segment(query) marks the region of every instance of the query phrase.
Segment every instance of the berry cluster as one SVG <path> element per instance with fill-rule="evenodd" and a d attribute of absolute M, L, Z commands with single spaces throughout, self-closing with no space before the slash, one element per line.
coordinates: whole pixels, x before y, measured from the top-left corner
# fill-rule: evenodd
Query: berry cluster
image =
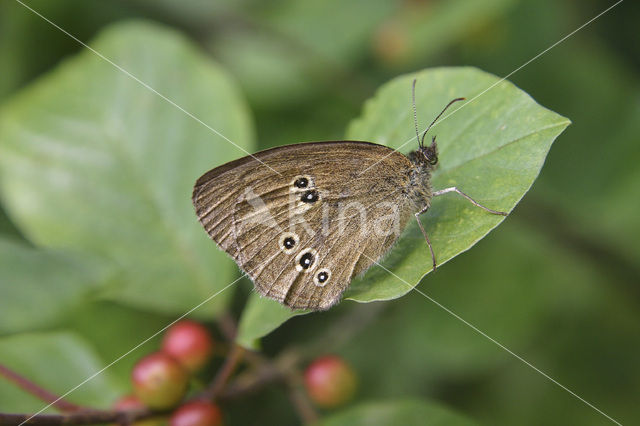
<path fill-rule="evenodd" d="M 134 410 L 148 408 L 161 411 L 176 407 L 184 399 L 191 377 L 205 366 L 212 357 L 214 342 L 207 329 L 199 323 L 189 320 L 182 320 L 169 328 L 164 336 L 161 349 L 140 359 L 134 366 L 131 376 L 134 393 L 117 401 L 113 408 L 120 410 Z M 222 413 L 216 404 L 201 400 L 193 400 L 180 405 L 172 414 L 169 421 L 170 426 L 222 426 Z M 157 426 L 165 424 L 165 420 L 152 419 L 137 422 L 135 426 Z"/>
<path fill-rule="evenodd" d="M 222 413 L 218 405 L 203 398 L 185 398 L 190 382 L 194 375 L 202 370 L 212 358 L 214 342 L 209 332 L 202 324 L 189 320 L 183 320 L 171 326 L 165 333 L 160 350 L 150 354 L 141 359 L 134 365 L 131 375 L 133 393 L 118 400 L 114 406 L 117 411 L 133 411 L 149 409 L 161 413 L 173 410 L 169 419 L 169 426 L 222 426 Z M 342 358 L 332 355 L 318 358 L 310 363 L 304 373 L 304 383 L 308 397 L 318 406 L 324 408 L 333 408 L 348 402 L 355 393 L 357 381 L 354 371 Z M 163 426 L 167 424 L 166 419 L 161 416 L 137 421 L 134 426 Z"/>

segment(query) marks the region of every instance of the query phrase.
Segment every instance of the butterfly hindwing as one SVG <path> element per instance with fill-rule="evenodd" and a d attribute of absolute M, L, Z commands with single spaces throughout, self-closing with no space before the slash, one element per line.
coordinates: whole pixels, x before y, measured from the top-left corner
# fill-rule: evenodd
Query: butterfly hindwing
<path fill-rule="evenodd" d="M 200 221 L 212 239 L 231 256 L 252 279 L 258 292 L 293 308 L 323 310 L 337 303 L 353 276 L 363 272 L 390 248 L 408 219 L 403 204 L 410 202 L 404 190 L 408 186 L 410 165 L 406 157 L 384 146 L 363 142 L 340 141 L 336 142 L 319 142 L 282 146 L 242 158 L 209 171 L 198 180 L 194 189 L 193 202 Z M 407 171 L 397 169 L 400 163 Z"/>

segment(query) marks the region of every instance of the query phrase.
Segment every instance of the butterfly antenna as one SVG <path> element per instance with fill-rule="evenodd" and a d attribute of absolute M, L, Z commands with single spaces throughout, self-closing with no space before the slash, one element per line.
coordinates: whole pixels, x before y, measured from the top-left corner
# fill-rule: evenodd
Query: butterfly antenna
<path fill-rule="evenodd" d="M 417 111 L 415 97 L 415 88 L 417 80 L 418 79 L 414 79 L 412 85 L 412 102 L 414 118 L 414 122 L 416 133 L 417 140 L 420 148 L 422 145 L 419 134 L 419 130 L 417 118 Z"/>
<path fill-rule="evenodd" d="M 444 108 L 436 117 L 433 121 L 427 128 L 422 135 L 422 137 L 420 141 L 420 147 L 424 146 L 424 139 L 427 133 L 430 129 L 444 113 L 450 106 L 456 102 L 465 100 L 467 98 L 459 97 L 461 98 L 456 98 L 449 102 Z M 414 103 L 414 109 L 415 107 L 415 101 Z"/>

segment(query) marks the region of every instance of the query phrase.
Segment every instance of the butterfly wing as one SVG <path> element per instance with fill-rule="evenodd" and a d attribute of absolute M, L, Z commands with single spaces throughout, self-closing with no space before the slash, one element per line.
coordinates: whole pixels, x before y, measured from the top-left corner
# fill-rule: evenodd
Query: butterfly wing
<path fill-rule="evenodd" d="M 252 279 L 258 292 L 296 309 L 326 310 L 338 301 L 354 275 L 363 272 L 392 246 L 414 209 L 407 194 L 412 166 L 407 157 L 384 146 L 365 142 L 337 141 L 307 143 L 278 147 L 236 160 L 209 171 L 196 182 L 193 194 L 193 202 L 200 221 L 211 238 L 230 255 Z"/>

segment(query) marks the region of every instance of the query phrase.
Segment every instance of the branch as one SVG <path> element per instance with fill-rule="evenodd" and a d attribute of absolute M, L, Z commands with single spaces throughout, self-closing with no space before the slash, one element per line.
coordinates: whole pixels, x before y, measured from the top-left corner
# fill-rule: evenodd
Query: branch
<path fill-rule="evenodd" d="M 242 358 L 245 351 L 241 346 L 234 344 L 233 345 L 226 358 L 223 364 L 209 386 L 207 390 L 202 393 L 202 398 L 209 400 L 213 400 L 217 399 Z"/>
<path fill-rule="evenodd" d="M 317 337 L 314 341 L 296 349 L 304 359 L 313 359 L 320 354 L 334 352 L 347 343 L 352 341 L 354 337 L 374 321 L 378 319 L 383 311 L 388 308 L 389 304 L 381 303 L 372 303 L 364 304 L 356 303 L 328 327 L 324 331 L 321 336 Z"/>
<path fill-rule="evenodd" d="M 318 417 L 313 407 L 308 400 L 303 388 L 299 373 L 296 368 L 302 357 L 301 351 L 293 350 L 285 351 L 274 360 L 270 360 L 257 353 L 246 350 L 238 345 L 233 345 L 223 365 L 207 390 L 191 399 L 196 400 L 205 398 L 222 401 L 237 399 L 256 392 L 271 384 L 282 383 L 288 386 L 291 399 L 302 420 L 306 423 L 313 423 Z M 87 409 L 59 399 L 53 406 L 69 412 L 64 414 L 0 414 L 0 426 L 15 426 L 20 425 L 28 420 L 27 424 L 40 426 L 63 425 L 80 425 L 114 423 L 125 425 L 131 424 L 135 421 L 167 414 L 169 411 L 134 410 L 118 411 L 108 411 Z M 49 403 L 55 401 L 59 398 L 8 369 L 0 365 L 0 373 L 19 386 Z M 225 335 L 233 341 L 235 334 L 235 322 L 228 316 L 222 320 Z M 242 373 L 229 383 L 229 380 L 243 356 L 249 364 L 249 371 Z"/>
<path fill-rule="evenodd" d="M 319 418 L 319 416 L 311 402 L 309 400 L 303 386 L 303 381 L 298 371 L 292 371 L 287 374 L 287 382 L 289 386 L 289 396 L 303 424 L 313 424 L 317 422 Z"/>
<path fill-rule="evenodd" d="M 231 342 L 235 341 L 235 339 L 237 332 L 237 325 L 235 321 L 229 312 L 225 312 L 218 317 L 217 321 L 219 328 L 227 340 Z"/>
<path fill-rule="evenodd" d="M 25 422 L 29 425 L 40 425 L 44 426 L 59 425 L 81 425 L 111 423 L 130 424 L 137 420 L 156 416 L 160 414 L 146 410 L 128 411 L 102 411 L 86 410 L 67 414 L 40 414 L 36 415 L 28 414 L 8 414 L 0 413 L 0 425 L 5 426 L 15 426 L 20 425 Z"/>
<path fill-rule="evenodd" d="M 1 364 L 0 365 L 0 375 L 5 377 L 5 378 L 19 387 L 43 401 L 51 405 L 55 408 L 63 412 L 73 412 L 82 410 L 83 407 L 64 400 L 51 392 L 50 392 Z"/>
<path fill-rule="evenodd" d="M 70 425 L 84 425 L 106 423 L 131 424 L 135 421 L 166 414 L 165 412 L 156 412 L 148 410 L 124 411 L 113 411 L 81 410 L 66 414 L 53 415 L 47 414 L 6 414 L 0 413 L 0 426 L 17 426 L 30 419 L 27 424 L 39 426 Z M 299 359 L 295 353 L 286 353 L 279 357 L 277 362 L 264 361 L 260 363 L 258 367 L 249 372 L 242 374 L 222 388 L 214 397 L 219 401 L 231 401 L 257 392 L 265 387 L 275 383 L 285 383 L 291 386 L 293 383 L 290 377 L 292 366 Z M 306 398 L 300 387 L 296 386 L 291 395 L 294 405 L 305 422 L 309 423 L 314 416 L 310 412 Z M 204 394 L 200 394 L 193 399 L 202 399 Z M 235 363 L 230 361 L 226 365 L 232 365 Z M 224 381 L 226 382 L 232 370 Z M 219 374 L 216 378 L 223 377 Z"/>
<path fill-rule="evenodd" d="M 240 398 L 257 392 L 268 385 L 284 381 L 284 376 L 280 370 L 270 367 L 264 367 L 252 374 L 245 373 L 225 387 L 218 397 L 219 400 L 224 401 L 228 401 Z"/>
<path fill-rule="evenodd" d="M 235 344 L 209 389 L 204 394 L 208 397 L 222 400 L 236 398 L 254 392 L 272 383 L 281 382 L 287 385 L 289 397 L 300 418 L 304 424 L 316 423 L 319 417 L 314 407 L 307 397 L 301 376 L 296 366 L 301 360 L 301 352 L 294 350 L 285 351 L 273 362 L 266 359 L 259 354 L 249 351 L 244 351 L 239 355 L 234 354 L 241 348 Z M 239 359 L 244 354 L 246 359 L 254 368 L 254 374 L 245 374 L 224 389 L 226 381 L 233 371 Z M 218 324 L 226 338 L 233 342 L 237 332 L 237 325 L 232 317 L 227 313 L 218 317 Z"/>
<path fill-rule="evenodd" d="M 299 357 L 297 353 L 293 351 L 288 351 L 282 354 L 274 361 L 270 361 L 263 358 L 258 354 L 250 351 L 246 351 L 247 359 L 250 360 L 249 354 L 253 357 L 253 369 L 246 373 L 240 375 L 221 392 L 218 399 L 224 401 L 238 398 L 249 394 L 254 393 L 267 386 L 274 383 L 287 383 L 287 374 L 295 368 L 295 364 L 299 361 Z"/>

